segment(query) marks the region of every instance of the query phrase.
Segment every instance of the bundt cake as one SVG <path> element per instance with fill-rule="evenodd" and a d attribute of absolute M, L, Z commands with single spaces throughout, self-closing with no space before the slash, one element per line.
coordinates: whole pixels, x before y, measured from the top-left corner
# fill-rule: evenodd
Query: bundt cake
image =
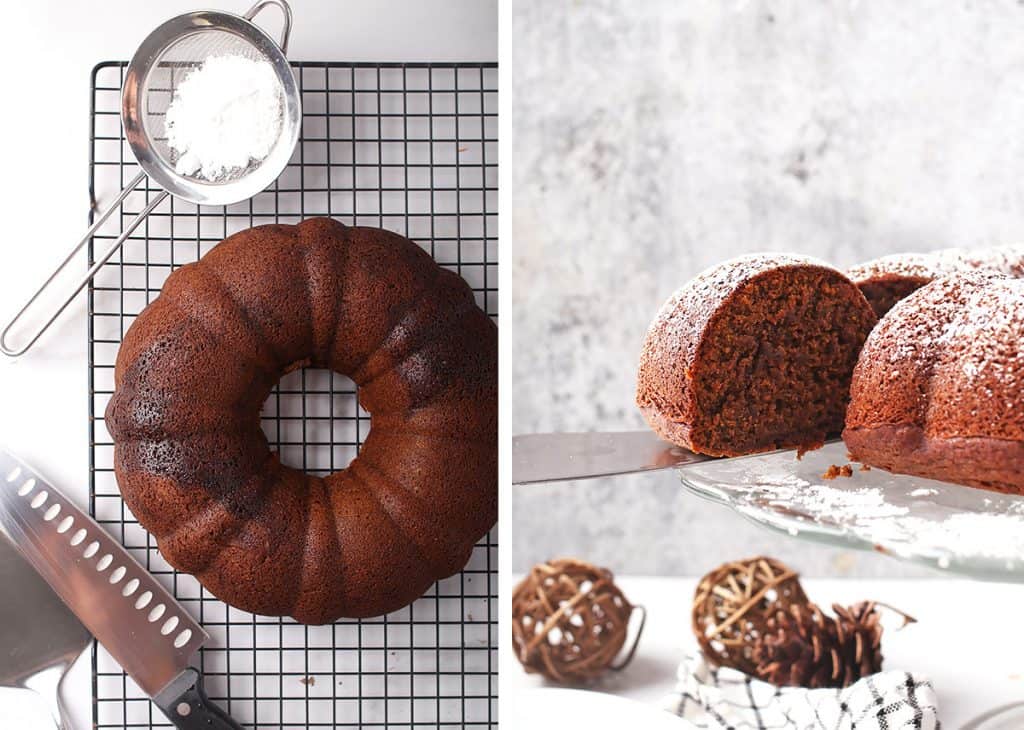
<path fill-rule="evenodd" d="M 311 624 L 384 614 L 410 603 L 436 581 L 462 570 L 476 543 L 497 520 L 497 331 L 462 278 L 440 267 L 412 241 L 383 230 L 346 226 L 324 217 L 297 224 L 260 226 L 232 235 L 198 261 L 172 272 L 159 296 L 134 320 L 115 361 L 115 391 L 105 415 L 114 443 L 115 471 L 125 502 L 173 567 L 195 575 L 212 594 L 233 606 L 259 614 L 286 615 Z M 260 427 L 260 408 L 283 373 L 306 366 L 333 370 L 351 377 L 359 387 L 360 403 L 371 415 L 371 429 L 357 457 L 345 469 L 321 478 L 281 464 Z"/>
<path fill-rule="evenodd" d="M 840 272 L 814 259 L 793 256 L 751 255 L 732 260 L 703 272 L 673 295 L 665 304 L 650 327 L 641 353 L 636 400 L 648 423 L 663 438 L 696 452 L 719 456 L 731 456 L 789 447 L 812 448 L 842 429 L 850 378 L 861 346 L 877 319 L 859 289 Z"/>
<path fill-rule="evenodd" d="M 965 249 L 946 249 L 929 253 L 910 253 L 885 256 L 852 268 L 846 273 L 860 288 L 879 317 L 883 316 L 895 303 L 931 281 L 951 273 L 978 270 L 992 271 L 1016 278 L 1024 278 L 1024 246 L 1019 244 L 973 250 Z"/>
<path fill-rule="evenodd" d="M 952 275 L 928 284 L 894 306 L 867 339 L 853 375 L 850 401 L 843 438 L 852 458 L 873 467 L 1011 493 L 1024 494 L 1024 281 L 976 272 Z"/>

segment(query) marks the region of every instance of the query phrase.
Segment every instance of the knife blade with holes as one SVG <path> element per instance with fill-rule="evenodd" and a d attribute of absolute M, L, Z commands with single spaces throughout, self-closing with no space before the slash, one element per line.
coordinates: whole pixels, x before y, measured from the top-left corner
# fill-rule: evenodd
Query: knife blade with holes
<path fill-rule="evenodd" d="M 209 637 L 172 595 L 95 521 L 25 463 L 0 448 L 0 529 L 93 635 L 177 727 L 186 730 L 241 729 L 206 697 L 200 673 L 189 662 Z"/>

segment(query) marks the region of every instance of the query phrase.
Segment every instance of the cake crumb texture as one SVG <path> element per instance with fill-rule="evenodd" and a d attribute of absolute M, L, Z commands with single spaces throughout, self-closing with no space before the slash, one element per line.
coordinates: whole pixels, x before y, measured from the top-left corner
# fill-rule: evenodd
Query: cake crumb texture
<path fill-rule="evenodd" d="M 637 389 L 637 403 L 651 427 L 663 438 L 696 452 L 717 456 L 731 456 L 792 447 L 815 449 L 842 429 L 850 378 L 860 348 L 877 318 L 859 289 L 841 272 L 815 259 L 784 255 L 755 254 L 734 259 L 703 272 L 680 289 L 665 303 L 649 328 L 641 353 Z"/>

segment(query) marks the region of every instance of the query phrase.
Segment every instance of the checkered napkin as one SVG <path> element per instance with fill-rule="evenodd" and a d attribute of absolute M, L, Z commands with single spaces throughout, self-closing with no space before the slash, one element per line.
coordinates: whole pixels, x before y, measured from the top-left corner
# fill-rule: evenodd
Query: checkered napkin
<path fill-rule="evenodd" d="M 731 669 L 711 667 L 697 651 L 685 657 L 679 668 L 677 689 L 666 699 L 666 709 L 700 727 L 712 730 L 772 730 L 776 728 L 793 728 L 803 730 L 938 730 L 939 724 L 935 693 L 929 681 L 901 671 L 882 672 L 865 678 L 844 689 L 825 689 L 779 688 Z"/>

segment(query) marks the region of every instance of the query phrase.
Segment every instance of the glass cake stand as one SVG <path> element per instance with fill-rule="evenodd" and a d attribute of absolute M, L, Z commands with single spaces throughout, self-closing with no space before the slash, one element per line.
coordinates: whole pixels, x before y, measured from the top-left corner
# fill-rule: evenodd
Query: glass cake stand
<path fill-rule="evenodd" d="M 1024 583 L 1024 498 L 909 476 L 895 475 L 879 469 L 863 470 L 854 462 L 850 477 L 824 478 L 831 465 L 841 467 L 849 463 L 843 442 L 833 442 L 796 460 L 793 450 L 694 464 L 678 471 L 683 484 L 694 493 L 724 505 L 759 524 L 792 536 L 839 546 L 876 551 L 897 558 L 980 579 Z"/>

